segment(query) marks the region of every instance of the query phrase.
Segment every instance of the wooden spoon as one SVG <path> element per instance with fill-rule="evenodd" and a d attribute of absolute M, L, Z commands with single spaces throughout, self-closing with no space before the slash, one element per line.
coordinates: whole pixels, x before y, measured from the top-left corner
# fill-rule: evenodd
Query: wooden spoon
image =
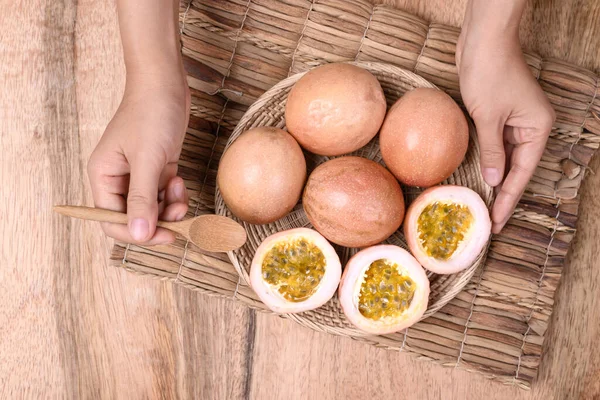
<path fill-rule="evenodd" d="M 241 225 L 229 218 L 212 214 L 210 215 L 203 215 L 176 222 L 158 221 L 157 226 L 165 228 L 179 234 L 193 243 L 202 250 L 212 252 L 225 252 L 237 249 L 245 243 L 247 238 L 245 229 Z M 110 210 L 80 206 L 72 206 L 64 205 L 62 206 L 56 206 L 52 209 L 58 213 L 72 217 L 87 220 L 124 224 L 128 224 L 128 219 L 126 214 Z"/>

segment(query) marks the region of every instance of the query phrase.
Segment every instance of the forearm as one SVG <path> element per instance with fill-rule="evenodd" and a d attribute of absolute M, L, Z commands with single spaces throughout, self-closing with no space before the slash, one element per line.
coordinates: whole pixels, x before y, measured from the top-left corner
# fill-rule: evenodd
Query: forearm
<path fill-rule="evenodd" d="M 483 39 L 496 39 L 499 37 L 509 39 L 518 39 L 518 33 L 520 21 L 526 4 L 526 0 L 470 0 L 467 6 L 468 7 L 467 14 L 470 20 L 468 29 L 475 33 Z"/>
<path fill-rule="evenodd" d="M 118 0 L 117 4 L 120 30 L 126 68 L 128 77 L 137 75 L 183 76 L 183 71 L 181 62 L 178 20 L 178 0 Z"/>

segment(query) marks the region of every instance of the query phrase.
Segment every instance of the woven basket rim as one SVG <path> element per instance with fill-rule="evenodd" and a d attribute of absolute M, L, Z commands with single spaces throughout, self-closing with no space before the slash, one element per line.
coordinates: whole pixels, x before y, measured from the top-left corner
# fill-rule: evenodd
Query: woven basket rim
<path fill-rule="evenodd" d="M 422 320 L 434 314 L 460 293 L 469 282 L 475 273 L 484 263 L 491 240 L 491 234 L 487 244 L 470 267 L 455 274 L 445 275 L 446 279 L 441 286 L 440 295 L 436 296 L 436 301 L 428 303 L 428 308 L 421 319 Z M 306 70 L 292 75 L 278 82 L 257 99 L 247 110 L 241 118 L 230 136 L 224 149 L 224 153 L 237 138 L 247 129 L 246 124 L 258 114 L 264 111 L 263 106 L 282 92 L 290 88 L 310 70 Z M 391 64 L 376 62 L 351 61 L 343 63 L 359 66 L 373 73 L 388 73 L 402 78 L 412 83 L 417 87 L 427 87 L 441 90 L 437 86 L 415 73 Z M 242 224 L 248 230 L 252 225 L 235 218 L 228 209 L 224 202 L 217 183 L 215 190 L 215 213 L 221 215 L 232 217 Z M 231 251 L 226 254 L 244 283 L 251 287 L 250 283 L 249 274 L 245 267 L 241 264 L 235 251 Z M 340 328 L 348 336 L 360 337 L 369 335 L 356 329 L 342 328 L 321 323 L 317 323 L 321 330 L 332 333 L 340 334 Z M 287 315 L 301 324 L 313 328 L 315 327 L 315 322 L 306 320 L 301 316 L 305 313 Z M 489 209 L 493 200 L 493 191 L 489 186 L 485 196 L 481 196 Z M 479 156 L 479 149 L 476 140 L 470 142 L 477 157 Z M 471 137 L 474 133 L 474 127 L 467 115 L 469 123 Z M 435 274 L 428 272 L 429 280 Z"/>

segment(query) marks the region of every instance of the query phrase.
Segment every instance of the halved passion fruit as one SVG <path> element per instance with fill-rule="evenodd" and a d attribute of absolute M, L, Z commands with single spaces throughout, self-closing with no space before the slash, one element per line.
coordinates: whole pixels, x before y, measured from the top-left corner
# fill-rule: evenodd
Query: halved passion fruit
<path fill-rule="evenodd" d="M 391 245 L 378 245 L 360 251 L 350 259 L 344 270 L 339 289 L 339 298 L 342 309 L 349 321 L 362 331 L 374 334 L 386 334 L 399 331 L 406 328 L 419 321 L 427 308 L 430 288 L 428 279 L 424 270 L 410 253 L 400 247 Z"/>
<path fill-rule="evenodd" d="M 341 266 L 339 258 L 333 247 L 324 237 L 314 230 L 306 228 L 298 228 L 276 233 L 266 238 L 258 248 L 252 262 L 250 274 L 250 282 L 252 287 L 264 304 L 273 311 L 279 313 L 291 313 L 305 311 L 317 308 L 326 303 L 334 294 L 339 284 L 341 273 Z"/>
<path fill-rule="evenodd" d="M 410 206 L 406 214 L 404 225 L 404 231 L 407 242 L 412 253 L 422 266 L 435 273 L 442 274 L 452 274 L 468 268 L 476 259 L 488 242 L 491 230 L 491 223 L 488 209 L 479 195 L 471 189 L 461 186 L 445 185 L 431 188 L 424 191 Z"/>

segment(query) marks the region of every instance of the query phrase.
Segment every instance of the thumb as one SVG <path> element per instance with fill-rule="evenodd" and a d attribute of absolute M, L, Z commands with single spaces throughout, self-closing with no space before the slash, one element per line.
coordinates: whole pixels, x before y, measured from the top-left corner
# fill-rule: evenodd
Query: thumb
<path fill-rule="evenodd" d="M 474 120 L 476 125 L 481 157 L 480 161 L 483 178 L 489 185 L 494 187 L 499 185 L 503 179 L 505 168 L 505 153 L 503 139 L 503 134 L 504 122 L 499 119 L 493 119 L 488 121 L 478 120 Z"/>
<path fill-rule="evenodd" d="M 145 242 L 151 239 L 155 233 L 158 214 L 158 184 L 162 168 L 161 164 L 154 160 L 143 159 L 137 159 L 131 164 L 130 182 L 127 200 L 128 228 L 133 239 L 139 242 Z"/>

